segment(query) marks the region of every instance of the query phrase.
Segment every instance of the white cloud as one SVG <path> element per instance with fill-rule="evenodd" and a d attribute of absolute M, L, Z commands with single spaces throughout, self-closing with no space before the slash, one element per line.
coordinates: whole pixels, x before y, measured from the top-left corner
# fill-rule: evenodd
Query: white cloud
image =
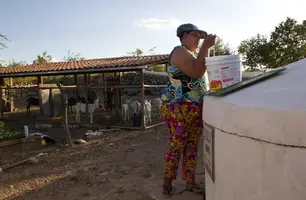
<path fill-rule="evenodd" d="M 139 20 L 134 22 L 134 26 L 144 28 L 152 29 L 157 30 L 172 27 L 176 27 L 180 24 L 180 20 L 176 19 L 161 19 L 151 18 L 149 19 Z"/>
<path fill-rule="evenodd" d="M 54 57 L 52 57 L 51 62 L 59 62 L 59 60 Z"/>

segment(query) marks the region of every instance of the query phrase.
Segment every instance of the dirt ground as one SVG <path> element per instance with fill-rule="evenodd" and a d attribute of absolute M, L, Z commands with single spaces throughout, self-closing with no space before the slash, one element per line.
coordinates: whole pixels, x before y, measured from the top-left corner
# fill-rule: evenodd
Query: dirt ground
<path fill-rule="evenodd" d="M 0 160 L 2 165 L 28 157 L 31 155 L 35 155 L 39 152 L 48 152 L 48 154 L 39 159 L 39 163 L 35 164 L 27 164 L 4 171 L 0 174 L 0 200 L 68 200 L 80 199 L 85 200 L 154 200 L 168 199 L 175 200 L 185 199 L 192 200 L 202 200 L 204 196 L 188 192 L 178 194 L 184 187 L 184 183 L 178 175 L 178 180 L 174 183 L 175 194 L 169 199 L 161 194 L 161 189 L 165 149 L 168 143 L 167 132 L 163 125 L 157 128 L 144 131 L 127 131 L 107 132 L 102 136 L 97 139 L 91 140 L 86 144 L 77 145 L 73 148 L 46 147 L 41 150 L 11 153 L 7 152 L 0 152 Z M 197 180 L 202 186 L 204 183 L 204 169 L 202 159 L 202 145 L 200 145 L 199 154 L 199 159 L 197 169 Z M 85 129 L 71 129 L 71 133 L 74 137 L 78 137 L 87 130 Z"/>

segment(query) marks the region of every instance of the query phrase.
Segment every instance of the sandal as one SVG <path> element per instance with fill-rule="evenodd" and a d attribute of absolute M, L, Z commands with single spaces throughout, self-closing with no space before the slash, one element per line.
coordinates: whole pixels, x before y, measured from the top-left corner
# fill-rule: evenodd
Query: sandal
<path fill-rule="evenodd" d="M 172 184 L 171 180 L 164 180 L 163 187 L 163 194 L 166 195 L 171 195 L 172 193 Z"/>
<path fill-rule="evenodd" d="M 195 184 L 191 187 L 189 188 L 184 189 L 186 190 L 185 191 L 193 192 L 199 194 L 205 195 L 205 188 L 201 188 L 201 187 Z"/>
<path fill-rule="evenodd" d="M 199 194 L 204 195 L 204 200 L 205 198 L 205 188 L 201 188 L 200 186 L 194 184 L 192 187 L 186 188 L 179 192 L 178 194 L 180 195 L 187 191 L 190 192 L 196 193 Z"/>

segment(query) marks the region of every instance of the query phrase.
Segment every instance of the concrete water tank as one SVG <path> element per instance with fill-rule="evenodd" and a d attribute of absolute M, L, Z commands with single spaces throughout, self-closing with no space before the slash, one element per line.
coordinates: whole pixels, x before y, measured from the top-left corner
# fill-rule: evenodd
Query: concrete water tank
<path fill-rule="evenodd" d="M 204 96 L 203 119 L 207 125 L 205 127 L 210 136 L 205 139 L 204 149 L 206 168 L 205 178 L 206 186 L 206 200 L 306 200 L 306 59 L 285 66 L 288 69 L 276 76 L 221 97 Z"/>

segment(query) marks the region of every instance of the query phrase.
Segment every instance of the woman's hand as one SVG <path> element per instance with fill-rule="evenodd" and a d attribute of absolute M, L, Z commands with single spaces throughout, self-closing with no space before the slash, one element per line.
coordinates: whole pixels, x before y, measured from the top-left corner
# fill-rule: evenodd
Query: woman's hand
<path fill-rule="evenodd" d="M 208 35 L 207 36 L 204 40 L 203 45 L 203 46 L 208 49 L 212 47 L 213 46 L 214 46 L 216 38 L 216 35 L 210 34 Z"/>
<path fill-rule="evenodd" d="M 202 77 L 206 70 L 205 59 L 205 57 L 207 57 L 209 49 L 210 48 L 215 44 L 216 35 L 209 34 L 205 39 L 198 55 L 197 58 L 196 58 L 189 53 L 185 48 L 177 48 L 173 53 L 170 63 L 173 67 L 174 66 L 191 78 L 198 78 Z"/>

